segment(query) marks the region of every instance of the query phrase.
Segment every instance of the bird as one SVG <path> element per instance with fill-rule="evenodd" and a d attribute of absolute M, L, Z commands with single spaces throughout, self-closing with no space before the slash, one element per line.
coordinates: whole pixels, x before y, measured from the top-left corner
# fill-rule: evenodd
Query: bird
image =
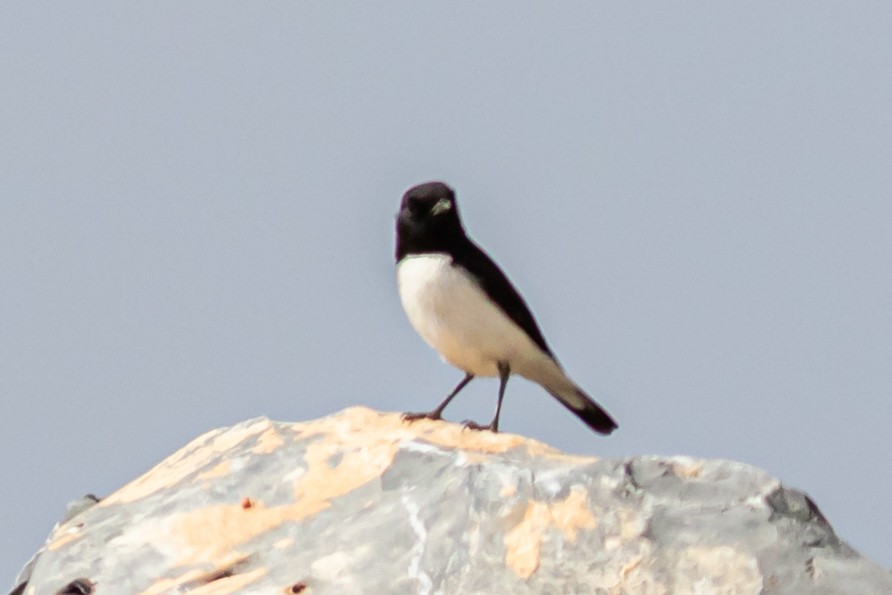
<path fill-rule="evenodd" d="M 569 378 L 548 345 L 532 313 L 518 291 L 500 268 L 466 233 L 459 213 L 454 190 L 442 181 L 432 181 L 412 186 L 403 194 L 396 224 L 396 274 L 399 297 L 410 323 L 421 337 L 448 363 L 464 372 L 464 377 L 436 408 L 428 412 L 402 414 L 405 420 L 440 419 L 445 408 L 460 391 L 476 377 L 498 377 L 500 381 L 494 418 L 487 426 L 465 420 L 468 429 L 498 431 L 501 408 L 509 375 L 515 374 L 537 383 L 598 434 L 609 434 L 618 427 L 613 418 Z"/>

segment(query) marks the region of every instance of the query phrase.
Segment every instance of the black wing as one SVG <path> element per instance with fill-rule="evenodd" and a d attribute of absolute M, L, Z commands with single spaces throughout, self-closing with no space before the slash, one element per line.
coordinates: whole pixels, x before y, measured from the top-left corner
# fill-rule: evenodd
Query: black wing
<path fill-rule="evenodd" d="M 475 277 L 490 299 L 498 305 L 530 338 L 537 346 L 550 356 L 554 358 L 530 310 L 519 293 L 496 263 L 480 248 L 468 238 L 459 249 L 453 249 L 453 263 L 465 268 Z"/>

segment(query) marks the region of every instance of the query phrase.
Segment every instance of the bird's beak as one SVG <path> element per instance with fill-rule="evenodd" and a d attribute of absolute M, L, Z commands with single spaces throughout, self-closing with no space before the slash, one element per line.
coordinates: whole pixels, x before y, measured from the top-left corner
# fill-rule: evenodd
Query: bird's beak
<path fill-rule="evenodd" d="M 437 203 L 435 203 L 431 210 L 431 214 L 435 216 L 448 211 L 452 208 L 452 202 L 445 198 L 441 198 Z"/>

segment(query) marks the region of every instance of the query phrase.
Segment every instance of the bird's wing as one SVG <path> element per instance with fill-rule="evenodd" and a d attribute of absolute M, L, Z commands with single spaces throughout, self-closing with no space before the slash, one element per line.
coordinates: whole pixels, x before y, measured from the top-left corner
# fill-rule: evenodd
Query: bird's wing
<path fill-rule="evenodd" d="M 519 293 L 507 277 L 495 263 L 479 246 L 468 240 L 466 245 L 453 256 L 453 263 L 467 269 L 476 279 L 489 298 L 503 310 L 505 314 L 526 333 L 535 344 L 553 359 L 555 359 L 544 338 L 530 310 Z"/>

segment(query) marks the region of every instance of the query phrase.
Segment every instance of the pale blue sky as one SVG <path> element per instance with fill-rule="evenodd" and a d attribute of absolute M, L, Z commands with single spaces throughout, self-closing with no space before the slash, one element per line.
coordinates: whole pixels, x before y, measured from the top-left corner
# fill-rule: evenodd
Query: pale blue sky
<path fill-rule="evenodd" d="M 0 418 L 2 481 L 0 583 L 7 583 L 41 541 L 68 501 L 86 492 L 108 494 L 206 430 L 259 415 L 306 421 L 358 403 L 389 411 L 431 408 L 462 377 L 422 344 L 402 314 L 393 281 L 393 219 L 402 191 L 417 182 L 441 178 L 455 187 L 469 231 L 500 262 L 528 300 L 549 342 L 573 377 L 617 418 L 621 429 L 608 439 L 596 436 L 534 384 L 511 380 L 501 426 L 574 452 L 609 457 L 659 453 L 734 459 L 757 465 L 811 494 L 843 539 L 887 568 L 892 566 L 889 464 L 892 374 L 892 5 L 883 2 L 613 3 L 587 2 L 215 3 L 4 3 L 0 9 Z M 497 383 L 479 381 L 457 400 L 448 417 L 489 419 Z"/>

